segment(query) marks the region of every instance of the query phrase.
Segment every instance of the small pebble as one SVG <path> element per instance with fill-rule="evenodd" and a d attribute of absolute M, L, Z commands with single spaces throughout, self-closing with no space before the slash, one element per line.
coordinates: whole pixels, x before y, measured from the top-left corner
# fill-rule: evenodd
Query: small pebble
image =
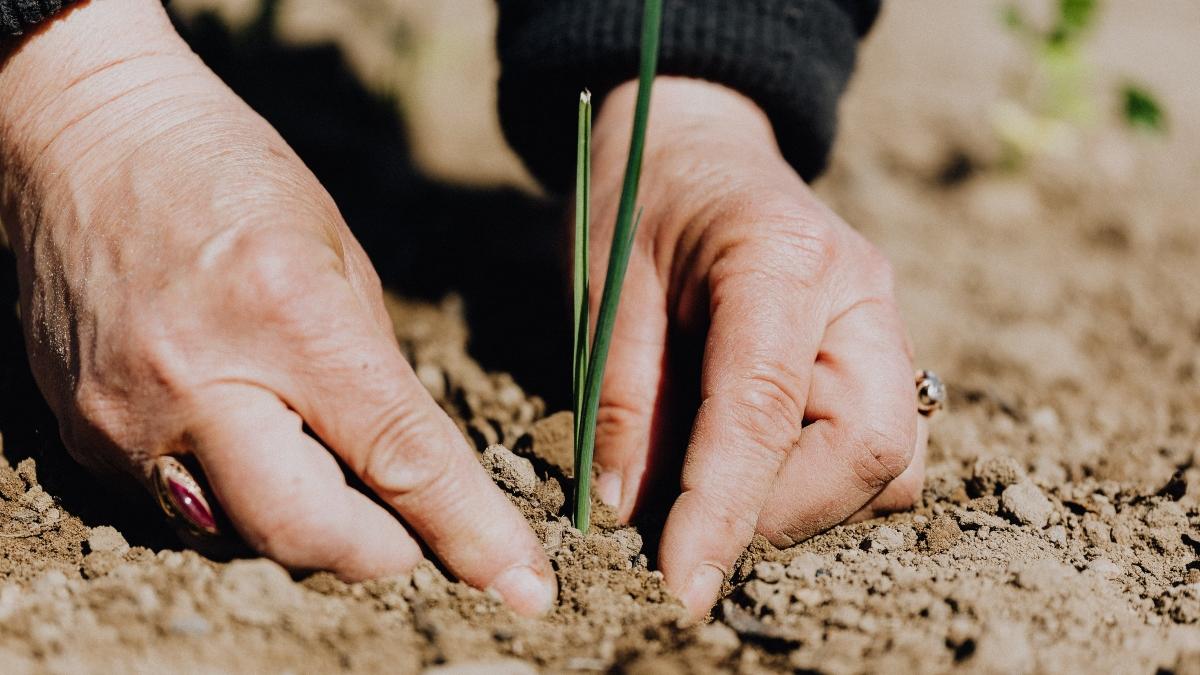
<path fill-rule="evenodd" d="M 1055 525 L 1045 530 L 1045 536 L 1047 540 L 1061 547 L 1066 545 L 1067 541 L 1067 530 L 1061 525 Z"/>
<path fill-rule="evenodd" d="M 1023 481 L 1026 477 L 1026 473 L 1022 466 L 1014 459 L 1010 457 L 1002 456 L 978 460 L 974 467 L 972 483 L 980 495 L 984 496 L 998 493 L 1007 487 Z"/>
<path fill-rule="evenodd" d="M 812 583 L 816 579 L 818 571 L 824 567 L 825 563 L 824 559 L 819 555 L 808 552 L 797 555 L 788 564 L 785 573 L 787 577 L 794 579 L 799 579 Z"/>
<path fill-rule="evenodd" d="M 221 569 L 219 579 L 212 597 L 237 621 L 254 625 L 263 626 L 275 623 L 297 606 L 301 600 L 301 592 L 286 570 L 274 562 L 264 559 L 235 560 Z"/>
<path fill-rule="evenodd" d="M 785 568 L 781 563 L 770 561 L 763 561 L 755 565 L 754 570 L 755 577 L 767 583 L 775 583 L 781 580 L 785 574 Z"/>
<path fill-rule="evenodd" d="M 123 535 L 117 530 L 110 526 L 99 526 L 90 529 L 87 541 L 90 551 L 94 553 L 113 553 L 117 555 L 122 555 L 128 551 L 130 547 Z"/>
<path fill-rule="evenodd" d="M 723 623 L 715 622 L 709 624 L 705 624 L 698 627 L 695 632 L 695 641 L 715 652 L 722 658 L 731 654 L 739 648 L 741 644 L 740 639 L 735 631 Z"/>
<path fill-rule="evenodd" d="M 1075 569 L 1054 559 L 1042 559 L 1026 563 L 1021 560 L 1010 565 L 1009 570 L 1014 573 L 1016 583 L 1019 587 L 1031 590 L 1049 590 L 1058 587 L 1075 574 Z"/>
<path fill-rule="evenodd" d="M 523 661 L 509 658 L 495 658 L 482 660 L 464 661 L 431 667 L 423 671 L 424 675 L 536 675 L 537 669 L 532 665 Z"/>
<path fill-rule="evenodd" d="M 208 621 L 201 616 L 192 612 L 182 612 L 171 617 L 168 621 L 168 630 L 173 633 L 180 635 L 192 637 L 206 635 L 211 631 L 211 627 Z"/>
<path fill-rule="evenodd" d="M 436 581 L 436 574 L 428 565 L 420 565 L 412 571 L 411 579 L 413 586 L 418 592 L 426 593 L 432 590 Z"/>
<path fill-rule="evenodd" d="M 1087 569 L 1097 573 L 1106 578 L 1113 579 L 1123 576 L 1123 571 L 1117 564 L 1106 558 L 1101 557 L 1094 560 L 1089 564 Z"/>
<path fill-rule="evenodd" d="M 37 512 L 27 508 L 18 507 L 10 511 L 8 515 L 15 520 L 26 524 L 35 522 L 39 519 L 39 515 Z"/>
<path fill-rule="evenodd" d="M 439 367 L 430 363 L 421 363 L 416 367 L 415 372 L 421 383 L 434 399 L 439 401 L 444 399 L 446 394 L 446 381 L 444 371 Z"/>
<path fill-rule="evenodd" d="M 1059 433 L 1061 429 L 1061 424 L 1058 415 L 1054 409 L 1047 406 L 1035 410 L 1030 417 L 1030 422 L 1034 429 L 1039 432 L 1048 435 L 1053 435 Z"/>
<path fill-rule="evenodd" d="M 900 551 L 905 547 L 905 536 L 895 529 L 885 525 L 877 528 L 872 532 L 864 542 L 869 550 L 882 553 Z"/>
<path fill-rule="evenodd" d="M 1001 503 L 1004 511 L 1020 524 L 1040 529 L 1046 525 L 1053 510 L 1053 505 L 1037 486 L 1027 479 L 1006 487 L 1001 495 Z"/>
<path fill-rule="evenodd" d="M 937 554 L 945 552 L 954 546 L 962 536 L 962 531 L 958 524 L 951 518 L 944 516 L 939 516 L 934 519 L 925 533 L 925 544 L 931 554 Z"/>
<path fill-rule="evenodd" d="M 481 417 L 475 417 L 467 424 L 467 433 L 471 440 L 478 448 L 483 449 L 496 445 L 500 439 L 499 435 L 491 423 L 487 420 Z"/>
<path fill-rule="evenodd" d="M 484 467 L 488 469 L 499 482 L 522 495 L 532 495 L 537 487 L 537 477 L 532 464 L 528 459 L 516 455 L 504 446 L 493 444 L 485 449 L 482 460 Z"/>
<path fill-rule="evenodd" d="M 1109 544 L 1112 540 L 1112 528 L 1105 523 L 1098 520 L 1091 519 L 1084 521 L 1083 528 L 1085 537 L 1091 545 L 1099 547 Z"/>
<path fill-rule="evenodd" d="M 1187 526 L 1187 515 L 1179 503 L 1167 501 L 1158 503 L 1147 512 L 1143 520 L 1150 527 L 1156 528 L 1173 527 L 1182 528 Z"/>

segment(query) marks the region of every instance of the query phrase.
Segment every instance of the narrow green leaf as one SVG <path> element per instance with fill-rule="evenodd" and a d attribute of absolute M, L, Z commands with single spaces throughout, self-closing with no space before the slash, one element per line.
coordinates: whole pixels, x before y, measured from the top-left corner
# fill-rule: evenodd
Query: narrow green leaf
<path fill-rule="evenodd" d="M 601 387 L 622 288 L 637 224 L 635 214 L 650 106 L 652 87 L 657 67 L 662 18 L 662 0 L 646 0 L 644 7 L 639 82 L 630 147 L 609 260 L 587 374 L 575 476 L 574 516 L 575 526 L 586 533 L 590 525 L 590 490 L 596 426 Z"/>
<path fill-rule="evenodd" d="M 586 382 L 590 347 L 588 317 L 589 271 L 588 250 L 590 222 L 591 138 L 592 114 L 591 93 L 585 90 L 580 97 L 578 120 L 573 272 L 573 379 L 574 449 L 577 466 L 581 447 L 579 433 L 582 416 L 584 386 Z"/>

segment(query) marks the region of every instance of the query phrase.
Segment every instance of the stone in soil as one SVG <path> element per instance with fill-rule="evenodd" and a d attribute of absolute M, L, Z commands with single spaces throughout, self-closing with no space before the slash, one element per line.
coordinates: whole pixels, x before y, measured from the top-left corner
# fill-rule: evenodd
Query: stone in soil
<path fill-rule="evenodd" d="M 1053 509 L 1053 505 L 1037 486 L 1028 480 L 1022 480 L 1005 487 L 1001 497 L 1001 503 L 1005 513 L 1014 519 L 1017 523 L 1039 529 L 1046 527 Z"/>

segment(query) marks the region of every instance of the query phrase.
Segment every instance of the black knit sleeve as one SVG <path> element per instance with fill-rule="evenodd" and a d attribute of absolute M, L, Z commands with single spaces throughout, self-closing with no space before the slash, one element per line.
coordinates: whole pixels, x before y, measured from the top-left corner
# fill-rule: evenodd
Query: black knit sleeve
<path fill-rule="evenodd" d="M 20 35 L 29 29 L 44 21 L 60 11 L 64 5 L 69 4 L 73 0 L 0 0 L 0 37 Z"/>
<path fill-rule="evenodd" d="M 759 103 L 772 121 L 783 154 L 807 180 L 822 172 L 835 132 L 837 102 L 853 70 L 858 39 L 870 28 L 879 10 L 880 0 L 665 0 L 659 73 L 702 78 L 732 87 Z M 564 191 L 572 182 L 578 93 L 586 86 L 599 100 L 615 86 L 636 76 L 643 2 L 639 0 L 499 0 L 500 16 L 497 44 L 502 68 L 499 86 L 499 108 L 505 135 L 529 168 L 550 190 Z"/>

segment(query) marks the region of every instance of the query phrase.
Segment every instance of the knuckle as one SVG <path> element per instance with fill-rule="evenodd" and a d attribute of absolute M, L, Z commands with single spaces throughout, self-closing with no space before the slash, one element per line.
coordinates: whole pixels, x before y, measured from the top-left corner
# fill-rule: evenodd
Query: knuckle
<path fill-rule="evenodd" d="M 839 253 L 838 235 L 831 226 L 810 220 L 800 220 L 804 216 L 784 217 L 775 216 L 767 220 L 756 223 L 756 235 L 729 246 L 716 257 L 712 266 L 711 277 L 714 288 L 742 283 L 752 284 L 764 281 L 774 284 L 783 283 L 801 288 L 809 288 L 820 285 L 828 276 Z"/>
<path fill-rule="evenodd" d="M 417 430 L 423 426 L 418 414 L 408 410 L 406 406 L 397 405 L 376 426 L 375 431 L 369 436 L 370 442 L 365 459 L 358 473 L 372 488 L 397 498 L 418 497 L 423 493 L 427 493 L 446 478 L 452 465 L 434 442 L 420 442 Z"/>
<path fill-rule="evenodd" d="M 894 265 L 883 253 L 873 246 L 868 245 L 864 254 L 864 263 L 863 268 L 871 284 L 882 295 L 889 298 L 894 294 L 896 275 Z"/>
<path fill-rule="evenodd" d="M 758 517 L 757 511 L 749 505 L 743 503 L 730 493 L 724 492 L 702 494 L 694 493 L 702 521 L 714 527 L 716 531 L 733 533 L 737 536 L 750 536 L 756 529 Z"/>
<path fill-rule="evenodd" d="M 596 438 L 615 438 L 642 431 L 648 426 L 647 412 L 645 407 L 621 398 L 609 398 L 601 401 L 596 415 Z"/>
<path fill-rule="evenodd" d="M 803 398 L 794 383 L 798 381 L 781 366 L 760 366 L 758 370 L 748 375 L 734 398 L 732 419 L 736 425 L 765 446 L 784 455 L 790 448 L 790 443 L 803 426 L 804 412 Z"/>
<path fill-rule="evenodd" d="M 337 268 L 337 254 L 331 249 L 316 247 L 281 228 L 256 228 L 241 234 L 230 248 L 227 275 L 231 282 L 231 293 L 239 306 L 252 309 L 264 320 L 291 320 L 304 314 L 296 310 L 311 303 L 312 298 L 325 286 L 323 272 Z"/>
<path fill-rule="evenodd" d="M 796 527 L 791 523 L 772 517 L 763 517 L 756 525 L 756 531 L 765 538 L 774 546 L 779 549 L 787 549 L 803 541 L 806 537 L 798 532 Z"/>
<path fill-rule="evenodd" d="M 867 429 L 852 436 L 849 443 L 853 471 L 861 486 L 867 491 L 877 492 L 902 475 L 911 463 L 915 451 L 914 442 L 903 434 L 895 433 L 887 433 L 872 429 Z"/>
<path fill-rule="evenodd" d="M 814 285 L 826 276 L 838 253 L 837 238 L 832 228 L 823 224 L 800 221 L 779 229 L 774 235 L 773 240 L 780 250 L 787 253 L 793 271 L 806 286 Z"/>

